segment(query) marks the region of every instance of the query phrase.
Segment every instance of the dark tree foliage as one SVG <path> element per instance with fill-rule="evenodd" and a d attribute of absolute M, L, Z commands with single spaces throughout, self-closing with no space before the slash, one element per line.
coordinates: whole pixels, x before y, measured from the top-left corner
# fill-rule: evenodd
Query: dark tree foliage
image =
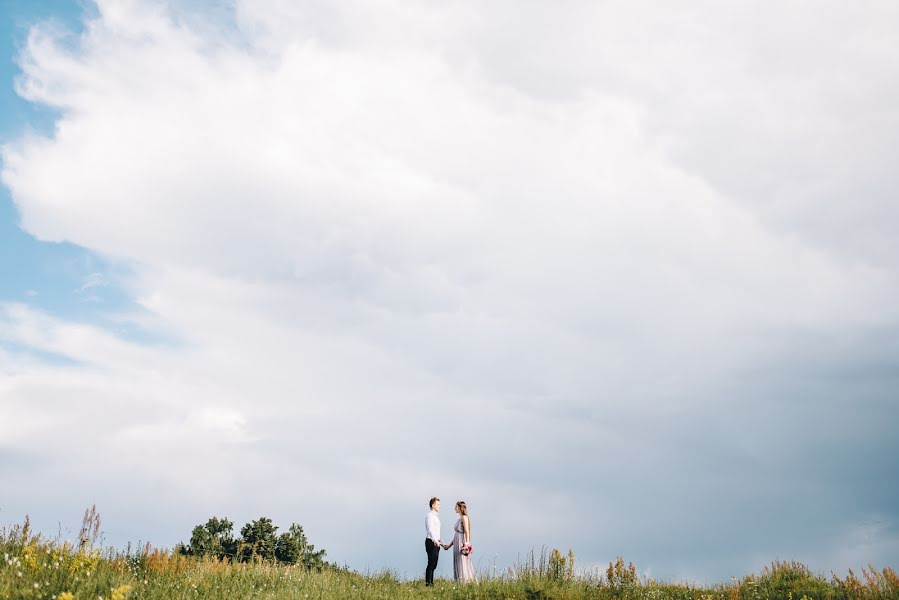
<path fill-rule="evenodd" d="M 273 525 L 272 520 L 262 516 L 261 518 L 246 524 L 241 530 L 240 550 L 241 560 L 248 561 L 259 559 L 266 560 L 275 560 L 276 535 L 277 527 Z"/>
<path fill-rule="evenodd" d="M 186 549 L 182 546 L 182 553 L 198 556 L 214 556 L 221 559 L 235 554 L 238 543 L 232 536 L 233 523 L 226 518 L 211 517 L 205 525 L 198 525 L 193 529 L 190 543 Z"/>
<path fill-rule="evenodd" d="M 179 553 L 196 556 L 213 556 L 217 558 L 245 562 L 260 560 L 276 560 L 283 563 L 304 565 L 306 568 L 320 570 L 331 566 L 324 559 L 326 554 L 325 550 L 317 550 L 308 540 L 302 527 L 294 522 L 285 533 L 277 535 L 278 528 L 272 521 L 264 516 L 241 527 L 239 538 L 233 538 L 233 523 L 225 518 L 211 517 L 204 526 L 200 524 L 193 529 L 189 545 L 180 544 L 176 547 Z"/>
<path fill-rule="evenodd" d="M 320 570 L 326 566 L 324 559 L 326 553 L 324 549 L 316 551 L 313 545 L 309 543 L 301 526 L 295 523 L 290 526 L 287 532 L 282 533 L 277 539 L 275 549 L 276 558 L 282 562 L 293 564 L 301 564 L 308 568 Z"/>

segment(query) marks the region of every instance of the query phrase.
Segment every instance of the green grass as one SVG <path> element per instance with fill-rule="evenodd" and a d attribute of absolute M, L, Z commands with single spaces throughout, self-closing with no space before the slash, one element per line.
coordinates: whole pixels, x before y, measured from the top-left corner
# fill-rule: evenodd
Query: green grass
<path fill-rule="evenodd" d="M 47 540 L 30 532 L 26 526 L 0 530 L 0 599 L 111 600 L 166 599 L 233 599 L 237 598 L 327 600 L 350 598 L 381 599 L 514 599 L 518 600 L 641 599 L 727 600 L 758 599 L 899 599 L 899 578 L 892 569 L 864 570 L 860 578 L 851 573 L 845 578 L 827 578 L 813 573 L 799 563 L 776 562 L 762 572 L 730 583 L 707 587 L 645 581 L 637 577 L 635 568 L 620 560 L 603 573 L 578 573 L 574 567 L 574 556 L 558 553 L 533 555 L 500 578 L 484 579 L 477 584 L 461 586 L 451 581 L 437 581 L 433 588 L 425 588 L 421 581 L 402 581 L 390 573 L 362 575 L 346 570 L 309 571 L 300 566 L 265 563 L 231 563 L 178 555 L 164 550 L 145 548 L 138 551 L 93 550 L 89 542 L 80 551 L 67 542 Z"/>

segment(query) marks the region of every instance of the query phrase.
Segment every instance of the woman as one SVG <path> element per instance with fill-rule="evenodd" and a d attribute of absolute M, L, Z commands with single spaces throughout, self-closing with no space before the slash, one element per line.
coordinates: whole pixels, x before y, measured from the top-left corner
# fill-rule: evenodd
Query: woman
<path fill-rule="evenodd" d="M 454 576 L 455 580 L 464 583 L 475 581 L 471 558 L 471 528 L 466 503 L 463 501 L 458 501 L 455 506 L 455 510 L 460 516 L 454 527 L 455 534 L 453 542 L 454 572 Z M 449 544 L 446 547 L 448 550 Z"/>

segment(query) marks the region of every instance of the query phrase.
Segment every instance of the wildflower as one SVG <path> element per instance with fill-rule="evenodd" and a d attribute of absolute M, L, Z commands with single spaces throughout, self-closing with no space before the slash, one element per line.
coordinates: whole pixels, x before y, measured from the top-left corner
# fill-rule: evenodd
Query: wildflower
<path fill-rule="evenodd" d="M 126 596 L 132 589 L 131 585 L 128 584 L 124 584 L 112 590 L 111 596 L 111 600 L 125 600 Z"/>
<path fill-rule="evenodd" d="M 74 594 L 70 592 L 62 592 L 57 598 L 57 600 L 75 600 Z"/>

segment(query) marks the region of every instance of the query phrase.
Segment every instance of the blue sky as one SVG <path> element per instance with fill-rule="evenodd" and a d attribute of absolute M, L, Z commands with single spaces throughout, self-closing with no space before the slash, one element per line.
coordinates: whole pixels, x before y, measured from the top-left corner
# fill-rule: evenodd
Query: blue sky
<path fill-rule="evenodd" d="M 65 241 L 41 241 L 21 229 L 18 212 L 11 199 L 7 187 L 2 187 L 0 193 L 0 266 L 4 277 L 0 278 L 0 298 L 5 301 L 24 302 L 62 316 L 90 320 L 101 319 L 104 312 L 117 310 L 128 303 L 127 293 L 117 284 L 122 270 L 88 249 Z M 90 14 L 91 4 L 72 1 L 23 2 L 12 0 L 3 0 L 0 27 L 3 60 L 0 64 L 0 77 L 3 83 L 0 93 L 0 138 L 5 143 L 30 131 L 50 133 L 57 113 L 47 107 L 24 100 L 15 93 L 15 79 L 20 73 L 17 58 L 21 48 L 25 45 L 29 28 L 36 23 L 51 20 L 70 30 L 76 35 L 81 29 L 83 15 Z"/>
<path fill-rule="evenodd" d="M 899 12 L 881 2 L 796 4 L 756 1 L 673 9 L 668 2 L 543 5 L 380 3 L 248 0 L 223 3 L 105 0 L 95 3 L 2 1 L 0 255 L 0 524 L 20 522 L 27 513 L 39 530 L 75 529 L 84 507 L 97 503 L 111 545 L 145 540 L 170 547 L 213 514 L 241 524 L 265 514 L 284 527 L 295 521 L 338 563 L 420 576 L 422 525 L 428 497 L 467 500 L 483 567 L 509 565 L 533 547 L 572 547 L 585 569 L 622 555 L 652 577 L 720 581 L 757 570 L 774 558 L 803 560 L 821 572 L 899 561 L 899 397 L 899 202 L 899 178 L 889 157 L 898 155 Z M 384 530 L 393 531 L 397 546 L 384 555 Z"/>

